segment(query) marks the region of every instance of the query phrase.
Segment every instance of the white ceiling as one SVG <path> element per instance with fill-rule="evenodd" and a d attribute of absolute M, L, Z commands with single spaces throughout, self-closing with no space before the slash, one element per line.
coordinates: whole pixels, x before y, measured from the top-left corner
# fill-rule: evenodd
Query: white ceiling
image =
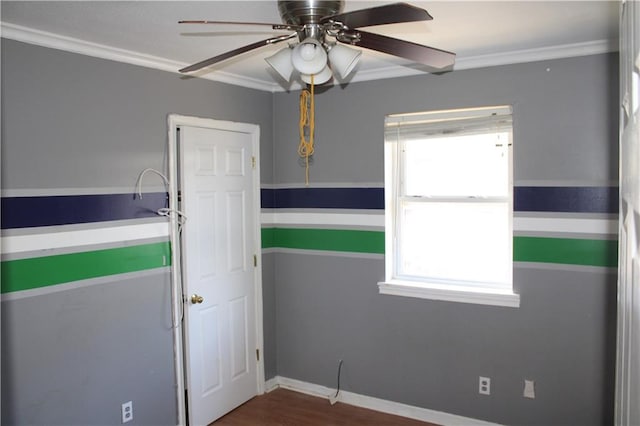
<path fill-rule="evenodd" d="M 251 43 L 284 33 L 258 26 L 178 25 L 177 20 L 198 19 L 280 23 L 276 0 L 244 1 L 3 1 L 0 7 L 3 37 L 172 71 L 184 66 Z M 424 8 L 435 18 L 431 21 L 370 27 L 370 31 L 451 51 L 457 54 L 455 69 L 459 69 L 606 52 L 617 50 L 619 2 L 615 1 L 477 1 L 407 1 L 413 5 Z M 279 44 L 250 52 L 210 68 L 201 77 L 272 91 L 285 89 L 289 86 L 272 71 L 263 59 L 284 46 Z M 359 81 L 421 73 L 425 71 L 405 60 L 363 49 L 364 53 L 359 67 L 350 80 Z M 346 0 L 345 12 L 394 2 Z"/>

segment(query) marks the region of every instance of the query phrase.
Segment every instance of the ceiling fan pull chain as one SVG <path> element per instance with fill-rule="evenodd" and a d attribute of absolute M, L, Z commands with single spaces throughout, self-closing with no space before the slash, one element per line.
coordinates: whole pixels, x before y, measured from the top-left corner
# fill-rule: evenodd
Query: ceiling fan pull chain
<path fill-rule="evenodd" d="M 300 94 L 300 118 L 299 122 L 300 140 L 298 148 L 298 154 L 300 157 L 305 159 L 305 185 L 309 186 L 309 158 L 314 152 L 315 109 L 314 100 L 314 75 L 311 75 L 311 88 L 302 90 Z M 308 141 L 306 136 L 308 133 Z"/>

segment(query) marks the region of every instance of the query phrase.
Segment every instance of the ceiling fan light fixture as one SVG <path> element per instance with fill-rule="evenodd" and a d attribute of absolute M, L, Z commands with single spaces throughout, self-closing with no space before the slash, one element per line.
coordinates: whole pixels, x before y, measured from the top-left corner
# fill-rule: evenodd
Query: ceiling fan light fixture
<path fill-rule="evenodd" d="M 286 81 L 290 81 L 294 68 L 292 61 L 292 48 L 287 47 L 280 50 L 273 55 L 264 59 L 280 76 L 282 76 Z"/>
<path fill-rule="evenodd" d="M 337 72 L 342 79 L 346 78 L 355 68 L 359 61 L 362 54 L 362 50 L 350 48 L 339 44 L 332 46 L 328 53 L 329 61 L 333 70 Z"/>
<path fill-rule="evenodd" d="M 291 58 L 294 68 L 302 74 L 308 74 L 308 75 L 321 73 L 327 64 L 327 54 L 323 46 L 318 40 L 311 38 L 307 38 L 296 46 L 293 50 Z"/>
<path fill-rule="evenodd" d="M 329 81 L 333 76 L 333 74 L 329 66 L 324 65 L 326 66 L 318 73 L 313 74 L 313 85 L 318 85 L 323 84 Z M 305 74 L 301 73 L 300 75 L 301 79 L 304 83 L 311 84 L 311 74 Z"/>
<path fill-rule="evenodd" d="M 455 53 L 404 40 L 365 31 L 359 28 L 382 25 L 426 21 L 434 19 L 426 10 L 401 2 L 361 9 L 343 13 L 344 0 L 303 0 L 297 1 L 277 0 L 283 24 L 198 20 L 178 21 L 184 24 L 243 24 L 268 26 L 275 30 L 295 31 L 288 34 L 268 38 L 234 49 L 180 69 L 181 73 L 194 72 L 253 50 L 295 38 L 302 41 L 291 51 L 278 52 L 266 60 L 286 80 L 290 80 L 293 75 L 288 63 L 288 55 L 295 71 L 302 75 L 326 75 L 329 71 L 324 68 L 330 66 L 335 72 L 338 79 L 344 79 L 354 71 L 362 55 L 361 51 L 352 50 L 344 46 L 332 48 L 326 41 L 326 37 L 334 38 L 338 43 L 344 43 L 403 58 L 436 69 L 446 71 L 451 70 L 455 62 Z"/>

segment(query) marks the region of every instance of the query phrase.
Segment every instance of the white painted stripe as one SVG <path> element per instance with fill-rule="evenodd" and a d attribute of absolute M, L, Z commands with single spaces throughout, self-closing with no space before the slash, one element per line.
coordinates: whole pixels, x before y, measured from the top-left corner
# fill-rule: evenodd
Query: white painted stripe
<path fill-rule="evenodd" d="M 514 219 L 514 231 L 527 232 L 579 233 L 588 234 L 598 234 L 605 235 L 618 233 L 618 221 L 614 219 L 590 218 L 566 218 L 526 217 L 518 216 Z M 279 226 L 301 225 L 344 226 L 367 226 L 384 228 L 384 213 L 365 214 L 351 213 L 315 213 L 295 212 L 289 213 L 270 212 L 261 214 L 261 220 L 263 224 L 271 224 Z"/>
<path fill-rule="evenodd" d="M 3 254 L 8 254 L 32 251 L 64 248 L 87 245 L 93 245 L 135 240 L 156 238 L 169 236 L 169 224 L 164 222 L 142 224 L 71 231 L 63 231 L 29 235 L 4 236 L 1 240 L 1 249 Z"/>
<path fill-rule="evenodd" d="M 311 182 L 307 185 L 304 183 L 283 183 L 277 184 L 261 183 L 261 189 L 294 189 L 317 188 L 379 188 L 384 189 L 384 182 Z M 513 183 L 515 187 L 524 186 L 547 187 L 617 187 L 620 183 L 616 180 L 595 180 L 591 181 L 585 180 L 517 180 Z"/>
<path fill-rule="evenodd" d="M 514 231 L 577 233 L 600 234 L 617 234 L 618 230 L 618 221 L 609 219 L 571 218 L 554 218 L 532 217 L 514 217 Z"/>
<path fill-rule="evenodd" d="M 326 213 L 305 213 L 301 212 L 289 213 L 281 213 L 261 213 L 261 217 L 262 223 L 266 223 L 282 225 L 332 225 L 355 226 L 371 226 L 384 227 L 384 213 L 372 214 Z"/>
<path fill-rule="evenodd" d="M 266 224 L 270 225 L 274 225 L 279 224 L 275 222 L 276 218 L 276 213 L 270 212 L 261 212 L 260 215 L 260 220 L 261 224 L 266 225 Z"/>

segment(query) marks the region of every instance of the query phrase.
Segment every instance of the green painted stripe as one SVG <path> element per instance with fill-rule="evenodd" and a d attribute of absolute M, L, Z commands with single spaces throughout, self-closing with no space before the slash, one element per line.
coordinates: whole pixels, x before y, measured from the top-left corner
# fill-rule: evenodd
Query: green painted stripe
<path fill-rule="evenodd" d="M 68 254 L 7 261 L 1 263 L 1 293 L 6 293 L 27 290 L 81 280 L 146 270 L 167 266 L 170 261 L 170 243 L 164 242 Z"/>
<path fill-rule="evenodd" d="M 262 228 L 261 231 L 261 246 L 263 249 L 276 247 L 275 242 L 275 234 L 276 228 Z"/>
<path fill-rule="evenodd" d="M 607 240 L 532 237 L 516 236 L 513 241 L 514 261 L 609 267 L 617 267 L 617 240 Z M 378 231 L 366 231 L 294 228 L 262 228 L 262 248 L 281 248 L 311 250 L 320 250 L 344 252 L 355 252 L 377 254 L 384 254 L 384 232 Z"/>
<path fill-rule="evenodd" d="M 285 248 L 313 250 L 384 254 L 384 232 L 376 231 L 345 230 L 323 229 L 295 228 L 263 228 L 262 232 L 263 240 L 263 248 Z"/>
<path fill-rule="evenodd" d="M 565 238 L 521 237 L 514 237 L 514 261 L 550 263 L 608 267 L 617 267 L 618 257 L 618 240 L 569 239 Z"/>

